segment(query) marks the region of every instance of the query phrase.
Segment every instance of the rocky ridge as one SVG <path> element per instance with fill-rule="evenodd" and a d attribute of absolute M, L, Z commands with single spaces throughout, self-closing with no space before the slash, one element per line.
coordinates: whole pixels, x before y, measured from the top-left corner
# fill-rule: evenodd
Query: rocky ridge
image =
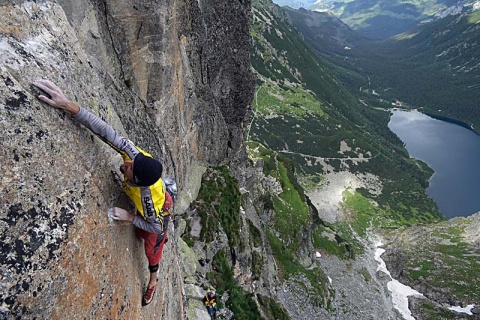
<path fill-rule="evenodd" d="M 478 237 L 478 232 L 480 225 L 480 213 L 467 217 L 457 217 L 441 223 L 432 225 L 416 226 L 386 233 L 385 244 L 386 251 L 382 257 L 385 261 L 393 277 L 422 293 L 424 298 L 410 297 L 410 301 L 416 319 L 430 319 L 430 310 L 434 310 L 448 319 L 477 319 L 479 313 L 478 308 L 479 302 L 477 269 L 480 245 Z M 464 307 L 473 305 L 472 315 L 455 313 L 447 309 L 454 306 Z"/>

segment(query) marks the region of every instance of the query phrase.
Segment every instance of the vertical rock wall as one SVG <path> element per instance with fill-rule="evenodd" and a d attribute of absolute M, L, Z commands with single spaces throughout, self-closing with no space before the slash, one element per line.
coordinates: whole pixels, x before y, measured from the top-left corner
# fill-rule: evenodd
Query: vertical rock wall
<path fill-rule="evenodd" d="M 113 205 L 132 208 L 123 193 L 111 180 L 110 170 L 118 168 L 121 158 L 67 115 L 40 102 L 31 83 L 38 78 L 47 78 L 58 84 L 70 98 L 101 116 L 126 136 L 164 162 L 168 175 L 176 177 L 182 193 L 195 193 L 199 183 L 190 173 L 200 166 L 217 165 L 228 161 L 241 146 L 241 123 L 249 109 L 253 92 L 253 83 L 248 60 L 248 24 L 250 1 L 203 1 L 175 0 L 157 1 L 70 0 L 54 1 L 0 1 L 0 122 L 1 126 L 0 189 L 0 318 L 81 319 L 85 318 L 162 319 L 184 319 L 183 283 L 177 262 L 177 236 L 171 223 L 169 240 L 165 247 L 156 297 L 152 305 L 142 308 L 139 303 L 148 278 L 147 264 L 141 241 L 135 238 L 132 226 L 107 222 L 106 209 Z"/>

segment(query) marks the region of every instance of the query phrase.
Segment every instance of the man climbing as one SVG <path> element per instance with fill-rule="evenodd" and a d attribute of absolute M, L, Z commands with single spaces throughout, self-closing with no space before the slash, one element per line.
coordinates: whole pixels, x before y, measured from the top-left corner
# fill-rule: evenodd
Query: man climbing
<path fill-rule="evenodd" d="M 169 212 L 173 203 L 171 196 L 165 190 L 165 186 L 162 178 L 163 166 L 148 153 L 137 147 L 129 140 L 121 135 L 108 124 L 89 111 L 80 107 L 67 98 L 58 86 L 47 80 L 38 80 L 33 84 L 50 96 L 41 95 L 37 97 L 51 106 L 65 111 L 71 114 L 74 119 L 86 127 L 121 155 L 125 162 L 119 167 L 124 176 L 123 182 L 120 183 L 124 191 L 133 202 L 138 214 L 131 214 L 122 208 L 109 208 L 109 214 L 114 220 L 129 221 L 136 227 L 136 234 L 144 240 L 144 248 L 149 264 L 150 278 L 142 300 L 142 305 L 148 305 L 152 300 L 156 289 L 157 275 L 168 228 L 168 224 L 170 217 Z"/>
<path fill-rule="evenodd" d="M 216 313 L 218 310 L 217 306 L 216 305 L 216 298 L 215 291 L 208 291 L 203 300 L 204 303 L 206 307 L 211 318 L 212 319 L 216 319 Z"/>

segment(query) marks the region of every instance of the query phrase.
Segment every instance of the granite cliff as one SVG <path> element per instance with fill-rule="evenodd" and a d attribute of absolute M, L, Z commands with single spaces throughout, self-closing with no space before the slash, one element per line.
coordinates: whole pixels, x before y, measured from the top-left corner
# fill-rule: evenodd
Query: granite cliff
<path fill-rule="evenodd" d="M 198 191 L 201 175 L 206 167 L 220 165 L 231 160 L 242 145 L 242 122 L 248 114 L 253 94 L 253 83 L 248 54 L 250 1 L 188 0 L 145 1 L 0 1 L 0 26 L 0 121 L 2 129 L 0 167 L 3 173 L 0 182 L 1 213 L 0 222 L 1 271 L 0 292 L 0 318 L 81 319 L 85 318 L 124 319 L 184 319 L 186 298 L 178 258 L 178 236 L 172 223 L 161 267 L 156 299 L 148 308 L 141 308 L 140 299 L 147 280 L 147 265 L 141 242 L 135 238 L 132 227 L 119 224 L 109 224 L 106 217 L 107 208 L 113 205 L 130 206 L 120 189 L 113 184 L 110 171 L 117 168 L 121 160 L 117 154 L 64 114 L 41 103 L 31 83 L 38 78 L 48 79 L 58 84 L 74 101 L 98 114 L 137 144 L 163 161 L 168 175 L 176 179 L 180 190 L 175 212 L 183 212 Z"/>

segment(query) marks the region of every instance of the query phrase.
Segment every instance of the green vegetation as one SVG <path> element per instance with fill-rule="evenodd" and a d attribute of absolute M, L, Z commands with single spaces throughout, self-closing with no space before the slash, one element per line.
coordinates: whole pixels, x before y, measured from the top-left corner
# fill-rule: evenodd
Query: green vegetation
<path fill-rule="evenodd" d="M 305 201 L 303 191 L 296 180 L 292 163 L 287 159 L 279 155 L 269 153 L 262 155 L 265 160 L 264 172 L 269 175 L 275 178 L 279 181 L 283 191 L 277 196 L 272 197 L 273 208 L 275 212 L 275 216 L 272 222 L 272 227 L 285 237 L 292 243 L 292 248 L 294 253 L 298 248 L 302 231 L 310 225 L 310 218 L 309 209 Z"/>
<path fill-rule="evenodd" d="M 475 21 L 479 20 L 480 15 L 477 11 L 466 15 L 448 17 L 422 26 L 410 32 L 382 42 L 378 42 L 357 38 L 355 42 L 354 50 L 345 51 L 340 54 L 339 49 L 324 46 L 317 35 L 306 39 L 328 63 L 330 68 L 346 87 L 368 105 L 375 107 L 391 108 L 393 103 L 400 99 L 403 108 L 415 108 L 444 119 L 457 119 L 474 127 L 477 131 L 480 126 L 480 99 L 477 90 L 479 86 L 476 80 L 480 75 L 480 61 L 477 44 L 480 38 Z M 304 33 L 310 27 L 299 19 L 292 23 Z"/>
<path fill-rule="evenodd" d="M 353 258 L 351 248 L 351 246 L 346 242 L 338 235 L 332 233 L 330 229 L 329 229 L 324 226 L 318 226 L 312 233 L 313 243 L 314 247 L 318 250 L 324 254 L 335 255 L 342 259 Z"/>
<path fill-rule="evenodd" d="M 247 221 L 249 228 L 250 243 L 252 247 L 263 247 L 263 243 L 264 245 L 262 238 L 261 231 L 256 227 L 254 225 L 250 220 L 247 220 Z"/>
<path fill-rule="evenodd" d="M 476 24 L 480 22 L 480 11 L 479 10 L 472 12 L 469 16 L 468 14 L 467 20 L 469 24 Z"/>
<path fill-rule="evenodd" d="M 211 168 L 205 173 L 202 179 L 202 184 L 196 201 L 192 203 L 191 207 L 196 208 L 201 218 L 202 229 L 201 230 L 200 241 L 211 242 L 214 238 L 215 234 L 221 224 L 227 235 L 230 247 L 237 247 L 242 251 L 244 247 L 239 233 L 241 221 L 239 216 L 241 197 L 236 180 L 230 175 L 228 167 Z"/>
<path fill-rule="evenodd" d="M 302 186 L 307 190 L 311 190 L 328 183 L 328 181 L 322 176 L 318 174 L 314 175 L 303 175 L 299 177 L 298 178 Z"/>
<path fill-rule="evenodd" d="M 227 302 L 227 307 L 235 314 L 235 319 L 244 320 L 250 319 L 254 320 L 262 318 L 261 316 L 256 303 L 255 303 L 253 294 L 245 292 L 238 283 L 233 274 L 233 270 L 224 251 L 219 251 L 213 258 L 212 263 L 214 272 L 208 274 L 208 278 L 212 281 L 217 289 L 217 294 L 221 295 L 227 291 L 229 294 L 229 298 Z"/>
<path fill-rule="evenodd" d="M 296 243 L 300 238 L 302 229 L 306 227 L 310 223 L 309 209 L 294 183 L 289 179 L 285 162 L 278 162 L 279 177 L 282 187 L 283 192 L 278 197 L 274 197 L 273 201 L 275 212 L 275 228 Z"/>
<path fill-rule="evenodd" d="M 274 256 L 277 262 L 277 266 L 279 267 L 279 276 L 281 280 L 296 279 L 296 275 L 303 275 L 308 280 L 308 284 L 299 280 L 295 280 L 299 285 L 303 286 L 308 295 L 316 306 L 327 307 L 324 303 L 324 298 L 328 297 L 330 293 L 327 289 L 328 283 L 328 279 L 321 269 L 316 268 L 308 270 L 298 263 L 298 261 L 295 257 L 294 251 L 292 247 L 284 244 L 282 240 L 277 237 L 271 230 L 267 230 L 267 237 Z"/>
<path fill-rule="evenodd" d="M 249 237 L 250 246 L 255 249 L 256 248 L 264 248 L 264 243 L 262 237 L 261 231 L 256 227 L 253 224 L 250 220 L 247 220 L 248 225 Z M 253 275 L 258 276 L 260 275 L 264 266 L 264 262 L 261 256 L 257 251 L 253 251 L 250 260 L 250 264 Z"/>
<path fill-rule="evenodd" d="M 291 10 L 285 10 L 292 24 L 301 34 L 306 44 L 311 47 L 316 55 L 322 58 L 323 63 L 347 89 L 367 106 L 389 108 L 398 100 L 402 102 L 402 108 L 416 108 L 434 115 L 459 120 L 478 130 L 480 126 L 480 99 L 478 93 L 479 84 L 476 80 L 480 75 L 480 58 L 478 45 L 480 38 L 476 22 L 480 20 L 479 10 L 466 14 L 449 16 L 416 28 L 417 22 L 426 18 L 427 8 L 442 8 L 456 4 L 449 0 L 436 0 L 387 5 L 388 0 L 374 6 L 370 2 L 352 1 L 354 8 L 362 2 L 367 5 L 358 12 L 365 20 L 347 21 L 347 24 L 360 23 L 364 28 L 380 31 L 385 30 L 396 37 L 381 41 L 374 41 L 361 37 L 348 28 L 343 27 L 325 14 Z M 345 14 L 339 11 L 340 16 L 354 18 L 353 10 Z M 417 15 L 400 16 L 406 12 L 416 12 Z M 432 7 L 433 1 L 439 5 Z M 413 24 L 403 24 L 410 20 Z M 370 19 L 366 13 L 372 14 Z"/>
<path fill-rule="evenodd" d="M 419 212 L 415 207 L 408 207 L 400 203 L 396 207 L 403 211 L 396 211 L 387 206 L 381 207 L 358 192 L 353 193 L 347 190 L 343 193 L 343 203 L 344 209 L 351 210 L 351 217 L 349 222 L 358 235 L 362 237 L 366 237 L 366 231 L 370 228 L 388 228 L 420 224 L 426 221 L 431 221 L 436 218 L 433 216 L 428 217 L 429 213 Z"/>
<path fill-rule="evenodd" d="M 268 297 L 258 294 L 257 295 L 257 299 L 263 312 L 266 316 L 266 319 L 277 320 L 287 320 L 291 319 L 286 310 L 274 300 Z"/>
<path fill-rule="evenodd" d="M 284 115 L 291 114 L 292 116 L 301 118 L 312 115 L 316 115 L 320 117 L 325 117 L 326 115 L 322 109 L 321 102 L 311 93 L 300 87 L 283 85 L 276 85 L 269 83 L 265 83 L 261 86 L 257 87 L 255 100 L 254 102 L 258 106 L 257 111 L 265 115 L 273 114 L 278 115 Z"/>
<path fill-rule="evenodd" d="M 337 231 L 336 239 L 337 243 L 344 245 L 346 250 L 349 254 L 349 258 L 354 259 L 356 255 L 364 253 L 364 248 L 363 244 L 359 241 L 358 236 L 348 221 L 341 222 L 336 222 L 332 227 Z"/>
<path fill-rule="evenodd" d="M 202 184 L 196 201 L 192 203 L 192 210 L 195 209 L 201 218 L 202 228 L 199 241 L 211 242 L 219 228 L 223 228 L 228 237 L 229 247 L 238 247 L 241 252 L 246 244 L 241 243 L 240 230 L 240 222 L 239 212 L 242 199 L 235 179 L 231 176 L 228 167 L 209 168 L 202 178 Z M 217 289 L 219 296 L 228 291 L 229 297 L 227 306 L 234 314 L 236 319 L 257 319 L 261 318 L 258 308 L 253 295 L 244 291 L 233 275 L 233 270 L 225 252 L 220 251 L 212 259 L 213 272 L 206 275 Z M 285 310 L 271 299 L 262 296 L 260 303 L 265 313 L 280 319 L 289 319 Z M 254 247 L 263 247 L 263 242 L 261 232 L 253 223 L 247 220 L 250 240 L 250 244 Z M 254 250 L 249 260 L 253 276 L 259 276 L 264 266 L 263 257 Z M 184 236 L 186 242 L 192 247 L 195 239 L 188 236 Z M 188 223 L 186 235 L 190 235 Z M 288 175 L 284 168 L 282 175 Z"/>
<path fill-rule="evenodd" d="M 432 261 L 422 261 L 419 267 L 417 267 L 417 269 L 413 271 L 411 275 L 412 279 L 417 280 L 426 276 L 431 272 L 434 266 Z"/>
<path fill-rule="evenodd" d="M 477 289 L 480 285 L 480 280 L 478 276 L 478 258 L 480 254 L 480 249 L 474 244 L 467 243 L 464 237 L 464 231 L 469 222 L 466 218 L 458 218 L 454 221 L 444 222 L 430 226 L 422 232 L 418 231 L 413 237 L 409 234 L 409 230 L 406 230 L 401 243 L 396 243 L 397 247 L 402 248 L 405 256 L 405 264 L 402 268 L 404 277 L 410 282 L 416 283 L 420 282 L 432 287 L 443 288 L 454 301 L 462 301 L 471 303 L 480 299 L 480 294 Z"/>
<path fill-rule="evenodd" d="M 364 266 L 362 269 L 357 270 L 358 273 L 362 275 L 366 283 L 367 282 L 368 282 L 372 280 L 372 277 L 368 271 Z"/>
<path fill-rule="evenodd" d="M 293 281 L 302 286 L 315 305 L 331 308 L 330 303 L 330 297 L 335 293 L 328 290 L 328 279 L 321 269 L 316 268 L 308 270 L 299 263 L 297 254 L 305 244 L 305 236 L 310 228 L 315 225 L 312 237 L 313 244 L 318 250 L 339 256 L 344 259 L 353 257 L 352 246 L 331 228 L 313 221 L 310 212 L 311 208 L 307 203 L 303 189 L 296 179 L 295 168 L 289 159 L 256 143 L 250 142 L 247 146 L 247 150 L 251 158 L 263 160 L 264 166 L 263 170 L 265 174 L 275 178 L 280 184 L 282 191 L 277 195 L 270 195 L 259 198 L 268 200 L 268 205 L 264 205 L 275 212 L 267 231 L 267 239 L 277 264 L 280 279 Z M 328 305 L 323 305 L 326 300 Z M 328 239 L 324 234 L 328 234 Z"/>
<path fill-rule="evenodd" d="M 445 320 L 456 319 L 457 313 L 441 307 L 427 300 L 420 304 L 416 304 L 414 307 L 417 313 L 422 314 L 422 319 L 429 320 Z M 464 319 L 469 319 L 468 315 L 464 315 Z"/>
<path fill-rule="evenodd" d="M 254 251 L 253 250 L 252 255 L 250 261 L 251 261 L 250 265 L 252 274 L 258 279 L 261 274 L 263 269 L 265 265 L 265 263 L 262 257 L 258 252 Z"/>

